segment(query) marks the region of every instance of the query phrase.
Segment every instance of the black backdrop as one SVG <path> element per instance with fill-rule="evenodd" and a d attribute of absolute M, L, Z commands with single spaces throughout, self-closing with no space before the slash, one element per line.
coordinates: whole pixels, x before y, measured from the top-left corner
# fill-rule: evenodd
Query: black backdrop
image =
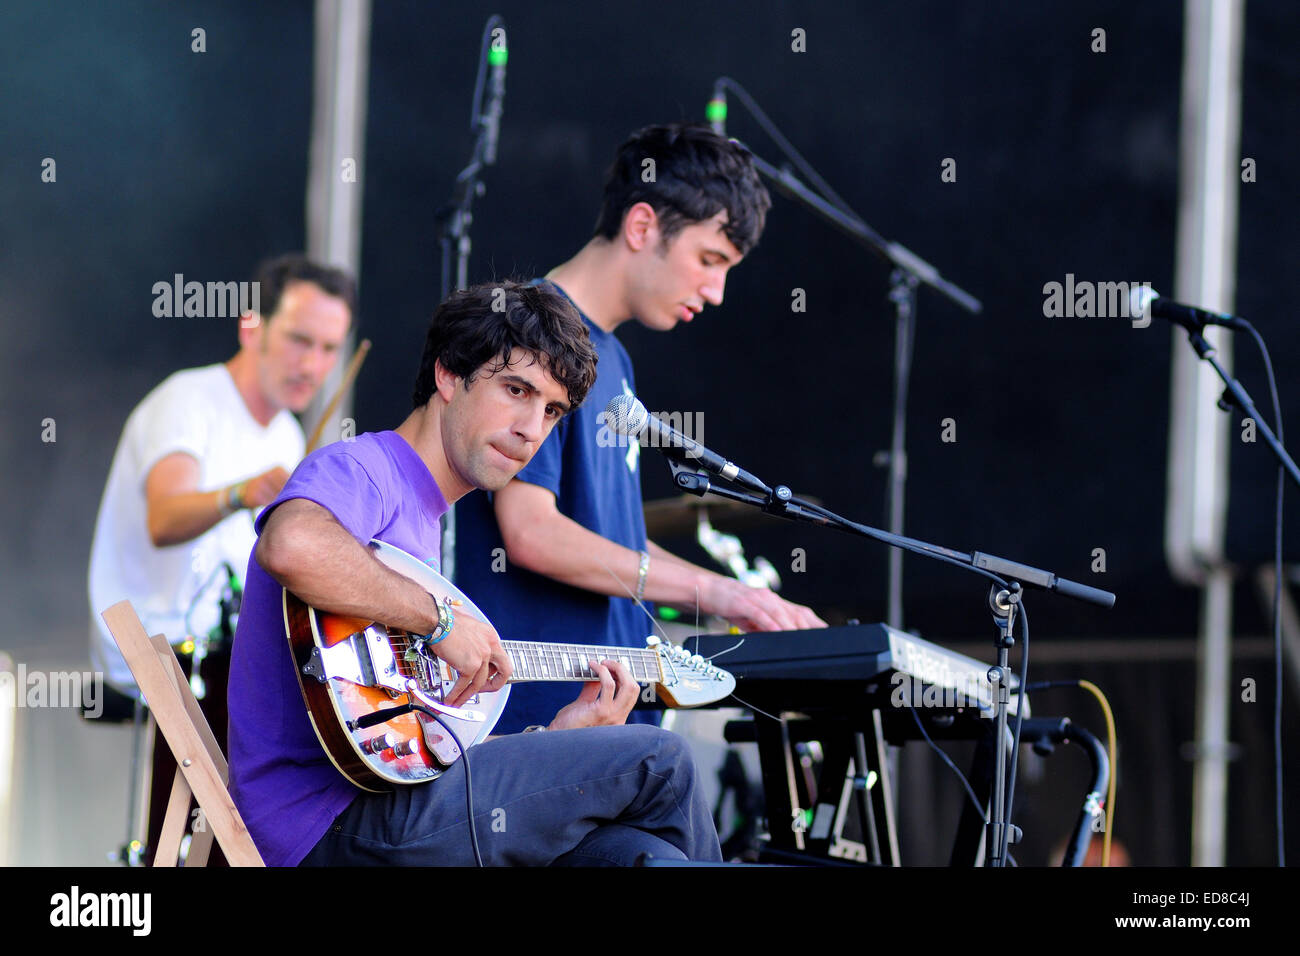
<path fill-rule="evenodd" d="M 1036 637 L 1191 637 L 1198 621 L 1196 592 L 1171 581 L 1162 552 L 1171 348 L 1185 348 L 1160 324 L 1138 331 L 1117 320 L 1044 318 L 1042 284 L 1075 277 L 1172 287 L 1182 26 L 1180 4 L 966 4 L 598 3 L 564 5 L 377 3 L 374 10 L 366 149 L 360 333 L 375 342 L 355 397 L 358 429 L 391 428 L 406 412 L 424 326 L 436 300 L 438 252 L 431 218 L 470 152 L 469 101 L 483 20 L 498 11 L 509 27 L 510 59 L 500 158 L 476 207 L 471 281 L 545 271 L 579 247 L 595 222 L 600 176 L 618 141 L 640 124 L 700 118 L 715 75 L 742 82 L 837 190 L 880 232 L 909 246 L 986 303 L 978 318 L 922 291 L 910 404 L 907 533 L 943 544 L 1011 556 L 1118 592 L 1110 613 L 1031 594 Z M 202 281 L 245 278 L 262 255 L 302 245 L 312 54 L 312 4 L 54 4 L 10 3 L 0 14 L 3 246 L 0 297 L 7 346 L 3 354 L 3 578 L 13 611 L 7 648 L 81 647 L 87 622 L 84 574 L 96 504 L 118 434 L 129 409 L 172 369 L 225 359 L 235 346 L 230 322 L 152 317 L 152 285 L 179 272 Z M 730 275 L 725 304 L 671 334 L 625 331 L 648 407 L 702 413 L 710 446 L 859 520 L 884 524 L 884 473 L 871 460 L 889 441 L 893 337 L 885 268 L 779 195 L 762 244 Z M 1289 372 L 1299 347 L 1284 286 L 1296 246 L 1297 9 L 1291 2 L 1256 2 L 1247 8 L 1242 155 L 1256 159 L 1259 181 L 1241 186 L 1238 304 L 1273 346 L 1287 416 L 1300 409 Z M 883 618 L 885 553 L 878 545 L 776 523 L 744 535 L 749 553 L 768 556 L 785 574 L 787 594 L 837 617 Z M 987 636 L 983 587 L 957 571 L 906 561 L 906 623 L 934 641 Z M 1246 568 L 1270 555 L 1273 474 L 1261 447 L 1233 442 L 1230 552 Z M 729 129 L 771 160 L 777 152 L 733 99 Z M 1262 633 L 1268 625 L 1244 584 L 1235 601 L 1239 632 Z M 666 465 L 645 456 L 647 498 L 670 494 Z M 1267 396 L 1258 361 L 1243 345 L 1238 364 L 1257 400 Z M 791 549 L 806 549 L 807 571 L 789 573 Z M 57 183 L 40 182 L 42 158 L 57 160 Z M 1182 863 L 1181 837 L 1153 858 Z M 207 53 L 190 52 L 192 28 L 206 29 Z M 806 290 L 807 313 L 791 313 L 792 289 Z M 956 159 L 957 182 L 941 182 L 941 160 Z M 1106 549 L 1106 575 L 1089 570 L 1096 547 Z M 956 419 L 957 442 L 939 440 L 944 418 Z M 57 421 L 57 443 L 39 440 L 46 417 Z M 1107 52 L 1089 50 L 1096 27 L 1106 30 Z M 807 52 L 791 51 L 793 29 L 805 30 Z"/>

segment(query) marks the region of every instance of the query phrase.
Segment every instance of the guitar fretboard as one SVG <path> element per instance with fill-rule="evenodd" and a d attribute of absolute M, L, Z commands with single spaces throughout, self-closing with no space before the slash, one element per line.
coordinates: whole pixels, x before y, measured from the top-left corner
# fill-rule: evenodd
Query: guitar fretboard
<path fill-rule="evenodd" d="M 598 676 L 589 666 L 588 661 L 616 660 L 622 663 L 637 681 L 660 682 L 662 678 L 658 654 L 651 649 L 503 641 L 502 645 L 511 659 L 514 669 L 509 682 L 597 680 Z"/>

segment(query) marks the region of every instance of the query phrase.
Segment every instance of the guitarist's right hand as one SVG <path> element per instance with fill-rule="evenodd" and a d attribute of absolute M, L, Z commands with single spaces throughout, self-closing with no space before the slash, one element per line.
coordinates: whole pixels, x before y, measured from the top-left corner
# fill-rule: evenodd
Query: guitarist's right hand
<path fill-rule="evenodd" d="M 502 690 L 512 672 L 512 664 L 493 628 L 489 625 L 472 617 L 469 613 L 458 613 L 451 631 L 445 639 L 432 647 L 432 652 L 457 670 L 459 677 L 445 701 L 447 705 L 457 707 L 484 688 L 490 691 Z"/>

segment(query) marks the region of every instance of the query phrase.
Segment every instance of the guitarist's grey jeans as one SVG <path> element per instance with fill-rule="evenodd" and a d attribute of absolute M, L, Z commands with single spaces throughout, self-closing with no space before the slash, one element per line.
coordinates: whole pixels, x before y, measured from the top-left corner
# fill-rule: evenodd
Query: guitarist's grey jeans
<path fill-rule="evenodd" d="M 480 851 L 486 865 L 632 865 L 645 853 L 659 859 L 721 860 L 717 833 L 696 781 L 698 774 L 686 741 L 674 734 L 646 724 L 508 735 L 469 749 L 474 814 Z M 363 793 L 339 817 L 301 865 L 365 866 L 370 865 L 474 865 L 467 814 L 463 760 L 434 781 L 379 794 Z"/>

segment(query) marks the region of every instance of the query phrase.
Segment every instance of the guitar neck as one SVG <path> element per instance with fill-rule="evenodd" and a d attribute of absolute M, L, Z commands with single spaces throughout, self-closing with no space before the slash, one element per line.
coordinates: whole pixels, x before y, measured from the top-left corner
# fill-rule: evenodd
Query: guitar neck
<path fill-rule="evenodd" d="M 558 681 L 592 681 L 600 679 L 590 667 L 588 661 L 616 660 L 624 664 L 636 681 L 658 683 L 663 679 L 658 654 L 651 649 L 565 644 L 557 644 L 503 641 L 502 645 L 513 663 L 513 672 L 509 682 Z"/>

